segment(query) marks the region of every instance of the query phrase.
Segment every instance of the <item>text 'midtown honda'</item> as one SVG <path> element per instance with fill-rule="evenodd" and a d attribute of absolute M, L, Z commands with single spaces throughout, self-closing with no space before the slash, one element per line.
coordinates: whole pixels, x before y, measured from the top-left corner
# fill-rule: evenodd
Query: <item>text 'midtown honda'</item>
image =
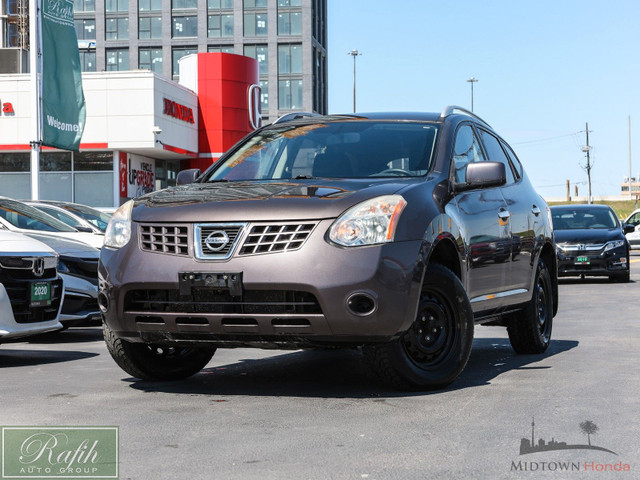
<path fill-rule="evenodd" d="M 180 172 L 178 185 L 125 203 L 111 218 L 99 266 L 100 295 L 106 343 L 115 361 L 128 373 L 140 379 L 179 379 L 195 374 L 207 364 L 217 348 L 252 347 L 264 348 L 359 347 L 380 377 L 400 389 L 423 390 L 445 387 L 461 373 L 471 353 L 474 323 L 506 326 L 516 353 L 543 353 L 549 345 L 557 303 L 557 268 L 549 210 L 543 199 L 535 192 L 513 150 L 482 119 L 457 107 L 448 107 L 440 114 L 294 115 L 258 130 L 237 144 L 202 175 L 192 171 Z"/>

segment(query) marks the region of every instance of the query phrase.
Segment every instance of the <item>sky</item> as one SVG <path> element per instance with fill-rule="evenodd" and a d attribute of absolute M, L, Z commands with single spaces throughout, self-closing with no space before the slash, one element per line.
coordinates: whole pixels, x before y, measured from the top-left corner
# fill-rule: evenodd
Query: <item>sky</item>
<path fill-rule="evenodd" d="M 585 130 L 588 122 L 591 164 L 592 192 L 593 196 L 620 195 L 620 184 L 629 174 L 629 130 L 631 134 L 632 177 L 640 177 L 640 0 L 445 0 L 328 0 L 328 81 L 330 113 L 349 113 L 353 111 L 353 57 L 347 54 L 354 48 L 363 53 L 356 60 L 357 112 L 388 111 L 418 111 L 441 112 L 445 106 L 453 104 L 471 109 L 471 76 L 479 80 L 474 85 L 474 112 L 490 124 L 515 150 L 538 192 L 545 197 L 565 197 L 568 179 L 572 197 L 577 184 L 579 195 L 587 195 L 586 155 L 581 148 L 586 145 Z"/>

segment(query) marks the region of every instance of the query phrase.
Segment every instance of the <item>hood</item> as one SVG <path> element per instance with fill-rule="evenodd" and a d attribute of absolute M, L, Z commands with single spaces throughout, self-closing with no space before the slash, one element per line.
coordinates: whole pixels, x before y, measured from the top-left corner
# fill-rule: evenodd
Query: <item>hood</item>
<path fill-rule="evenodd" d="M 38 233 L 28 234 L 28 236 L 45 244 L 62 256 L 90 259 L 95 259 L 99 258 L 99 250 L 82 242 L 62 237 Z"/>
<path fill-rule="evenodd" d="M 589 244 L 603 244 L 610 241 L 617 240 L 621 240 L 625 238 L 620 228 L 615 228 L 611 229 L 588 229 L 554 230 L 556 243 L 567 243 L 572 244 L 576 243 Z"/>
<path fill-rule="evenodd" d="M 333 180 L 315 179 L 296 181 L 227 182 L 221 183 L 195 184 L 173 187 L 137 198 L 132 217 L 134 221 L 163 221 L 186 222 L 209 221 L 239 221 L 296 220 L 334 218 L 352 206 L 373 197 L 395 193 L 412 184 L 425 182 L 423 177 L 411 179 L 405 177 L 400 180 L 396 179 L 349 179 Z"/>
<path fill-rule="evenodd" d="M 3 254 L 24 253 L 46 253 L 53 254 L 54 250 L 36 239 L 32 239 L 20 233 L 1 230 L 0 233 L 0 250 Z"/>

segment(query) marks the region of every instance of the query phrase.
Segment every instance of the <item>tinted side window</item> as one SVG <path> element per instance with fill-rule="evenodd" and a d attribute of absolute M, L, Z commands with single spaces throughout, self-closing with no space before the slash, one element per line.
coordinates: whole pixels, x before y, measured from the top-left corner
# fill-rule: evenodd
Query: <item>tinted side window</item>
<path fill-rule="evenodd" d="M 490 161 L 503 163 L 505 166 L 507 185 L 511 184 L 515 182 L 513 171 L 508 158 L 503 150 L 497 137 L 494 136 L 485 130 L 479 129 L 486 151 Z"/>
<path fill-rule="evenodd" d="M 630 217 L 627 223 L 631 225 L 638 225 L 640 222 L 640 212 L 638 212 L 636 213 Z"/>
<path fill-rule="evenodd" d="M 504 149 L 507 153 L 515 170 L 516 176 L 518 179 L 522 177 L 523 172 L 523 168 L 519 160 L 511 148 L 506 142 L 502 141 L 502 146 L 503 144 Z"/>
<path fill-rule="evenodd" d="M 480 162 L 485 160 L 478 141 L 470 125 L 462 125 L 456 133 L 456 136 L 452 161 L 455 169 L 455 181 L 462 183 L 466 182 L 466 165 L 472 162 Z"/>

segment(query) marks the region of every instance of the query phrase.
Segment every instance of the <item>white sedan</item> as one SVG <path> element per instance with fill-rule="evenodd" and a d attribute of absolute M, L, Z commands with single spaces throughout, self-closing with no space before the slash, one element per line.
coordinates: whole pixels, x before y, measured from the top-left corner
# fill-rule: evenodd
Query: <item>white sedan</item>
<path fill-rule="evenodd" d="M 67 238 L 83 242 L 99 249 L 103 247 L 104 234 L 96 233 L 82 232 L 41 211 L 34 207 L 19 201 L 4 197 L 0 197 L 0 230 L 1 228 L 22 233 L 38 233 Z"/>
<path fill-rule="evenodd" d="M 638 209 L 633 212 L 627 218 L 624 222 L 624 224 L 634 226 L 635 230 L 632 232 L 626 233 L 626 237 L 632 249 L 640 249 L 640 209 Z"/>
<path fill-rule="evenodd" d="M 6 340 L 57 330 L 63 327 L 58 321 L 64 293 L 63 282 L 57 273 L 57 254 L 44 244 L 19 233 L 0 231 L 0 343 Z"/>

